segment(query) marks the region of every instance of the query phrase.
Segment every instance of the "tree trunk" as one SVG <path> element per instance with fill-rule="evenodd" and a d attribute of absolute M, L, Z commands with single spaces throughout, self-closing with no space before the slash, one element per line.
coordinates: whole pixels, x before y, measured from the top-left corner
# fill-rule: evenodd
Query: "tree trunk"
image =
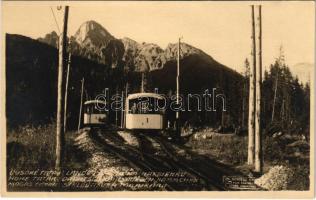
<path fill-rule="evenodd" d="M 248 164 L 253 166 L 254 162 L 254 146 L 255 140 L 254 136 L 255 130 L 255 101 L 256 93 L 255 89 L 256 79 L 256 54 L 255 33 L 255 28 L 254 11 L 254 7 L 253 5 L 251 6 L 252 16 L 251 14 L 252 20 L 252 55 L 249 80 L 250 80 L 249 87 L 249 107 L 248 128 Z"/>
<path fill-rule="evenodd" d="M 242 96 L 242 115 L 241 128 L 244 129 L 245 125 L 245 117 L 246 113 L 245 115 L 246 109 L 246 83 L 247 82 L 243 81 L 243 85 Z"/>
<path fill-rule="evenodd" d="M 64 114 L 64 132 L 66 132 L 67 128 L 67 109 L 68 93 L 69 77 L 70 73 L 71 57 L 71 53 L 69 53 L 68 62 L 67 73 L 66 80 L 65 93 Z"/>
<path fill-rule="evenodd" d="M 272 110 L 271 123 L 274 121 L 275 111 L 275 107 L 277 94 L 278 82 L 278 72 L 277 70 L 275 85 L 274 93 L 273 104 Z"/>
<path fill-rule="evenodd" d="M 66 47 L 67 33 L 67 29 L 68 13 L 69 7 L 65 6 L 64 18 L 63 23 L 63 31 L 59 38 L 59 56 L 58 77 L 58 87 L 57 108 L 57 114 L 56 141 L 56 157 L 55 170 L 60 171 L 62 167 L 62 161 L 64 145 L 64 131 L 63 127 L 64 123 L 63 120 L 64 109 L 63 104 L 64 106 L 63 97 L 64 93 L 63 92 L 63 85 L 64 87 L 63 78 L 64 64 L 65 64 L 64 60 Z"/>
<path fill-rule="evenodd" d="M 261 5 L 259 5 L 258 8 L 258 16 L 257 18 L 258 22 L 257 26 L 258 30 L 258 41 L 257 39 L 258 45 L 257 44 L 258 49 L 258 53 L 257 55 L 258 57 L 257 62 L 258 60 L 257 67 L 258 65 L 256 72 L 256 102 L 255 129 L 255 171 L 261 173 L 262 171 L 262 142 L 261 121 L 261 90 L 262 70 L 262 41 L 261 20 Z"/>

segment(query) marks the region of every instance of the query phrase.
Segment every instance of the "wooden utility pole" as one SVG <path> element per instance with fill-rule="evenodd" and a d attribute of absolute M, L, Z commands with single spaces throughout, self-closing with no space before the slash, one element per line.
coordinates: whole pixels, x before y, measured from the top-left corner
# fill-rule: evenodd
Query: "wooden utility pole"
<path fill-rule="evenodd" d="M 126 100 L 128 96 L 128 88 L 129 86 L 127 81 L 125 88 L 125 99 L 124 104 L 125 108 L 124 106 L 125 110 L 125 112 L 123 120 L 124 123 L 123 124 L 124 129 L 126 126 L 126 113 L 128 113 L 128 109 L 130 109 L 126 107 L 127 105 L 126 104 Z"/>
<path fill-rule="evenodd" d="M 139 92 L 144 93 L 144 72 L 142 72 L 141 85 L 141 91 Z"/>
<path fill-rule="evenodd" d="M 255 26 L 254 11 L 254 7 L 252 4 L 251 8 L 252 34 L 251 39 L 252 37 L 252 56 L 250 69 L 249 80 L 250 80 L 249 87 L 249 107 L 248 128 L 248 164 L 253 166 L 254 162 L 254 150 L 255 136 L 254 138 L 255 130 L 255 106 L 256 102 L 255 101 L 256 93 L 255 89 L 256 81 L 256 47 L 255 38 L 256 40 L 255 33 Z"/>
<path fill-rule="evenodd" d="M 124 125 L 123 119 L 124 121 L 124 92 L 122 89 L 121 94 L 122 101 L 121 114 L 121 119 L 120 124 L 122 125 L 120 125 L 122 129 Z"/>
<path fill-rule="evenodd" d="M 118 115 L 117 106 L 117 102 L 116 100 L 116 104 L 115 115 L 115 124 L 117 128 L 118 125 Z M 117 101 L 118 93 L 118 89 L 116 86 L 116 99 Z"/>
<path fill-rule="evenodd" d="M 80 130 L 81 126 L 82 112 L 83 101 L 84 87 L 84 78 L 82 78 L 81 84 L 82 82 L 81 89 L 81 94 L 80 107 L 79 114 L 78 127 L 78 131 Z"/>
<path fill-rule="evenodd" d="M 255 121 L 255 171 L 261 173 L 262 171 L 262 163 L 263 165 L 262 158 L 262 142 L 261 121 L 261 91 L 262 71 L 262 34 L 261 13 L 261 5 L 258 6 L 257 26 L 258 30 L 258 34 L 257 47 L 258 47 L 257 58 L 258 64 L 257 62 L 256 79 L 256 105 L 255 110 L 256 108 Z"/>
<path fill-rule="evenodd" d="M 176 85 L 176 102 L 179 107 L 180 100 L 179 97 L 180 88 L 179 84 L 180 74 L 180 46 L 181 38 L 179 38 L 178 43 L 177 61 L 177 68 Z M 180 123 L 180 118 L 179 114 L 180 116 L 179 110 L 177 110 L 176 115 L 176 129 L 177 137 L 179 137 L 181 136 Z"/>
<path fill-rule="evenodd" d="M 59 38 L 59 57 L 58 76 L 58 87 L 57 108 L 57 117 L 56 138 L 56 156 L 55 169 L 59 171 L 61 170 L 62 166 L 62 161 L 64 141 L 64 133 L 63 124 L 64 126 L 63 117 L 64 106 L 63 97 L 64 93 L 63 92 L 63 75 L 65 60 L 64 61 L 65 55 L 66 46 L 67 34 L 67 29 L 68 15 L 69 7 L 65 6 L 64 18 L 63 23 L 63 31 Z"/>
<path fill-rule="evenodd" d="M 64 132 L 66 132 L 67 128 L 67 109 L 68 93 L 69 77 L 70 73 L 71 57 L 71 53 L 69 53 L 68 61 L 67 72 L 66 79 L 65 94 L 64 112 Z"/>
<path fill-rule="evenodd" d="M 241 126 L 243 130 L 245 128 L 246 112 L 246 108 L 247 102 L 246 104 L 247 98 L 247 83 L 249 75 L 249 62 L 247 58 L 244 63 L 245 65 L 245 79 L 244 77 L 243 81 L 242 98 L 243 96 L 242 101 L 242 117 Z"/>

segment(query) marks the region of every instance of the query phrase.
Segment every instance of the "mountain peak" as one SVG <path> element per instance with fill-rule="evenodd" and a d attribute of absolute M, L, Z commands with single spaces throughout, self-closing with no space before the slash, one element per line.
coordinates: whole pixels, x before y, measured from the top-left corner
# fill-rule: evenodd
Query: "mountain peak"
<path fill-rule="evenodd" d="M 53 36 L 58 37 L 57 33 L 54 31 L 53 30 L 50 34 Z"/>
<path fill-rule="evenodd" d="M 81 24 L 75 35 L 70 37 L 71 45 L 71 50 L 74 55 L 80 55 L 87 58 L 112 67 L 119 66 L 124 66 L 124 68 L 134 71 L 151 71 L 163 68 L 167 62 L 172 61 L 177 59 L 178 43 L 169 43 L 165 49 L 163 49 L 158 45 L 154 43 L 141 42 L 140 43 L 128 37 L 124 37 L 121 39 L 117 39 L 113 36 L 99 23 L 93 20 L 89 20 Z M 181 42 L 180 50 L 181 59 L 190 56 L 197 56 L 201 59 L 207 60 L 209 63 L 214 62 L 214 59 L 199 49 L 186 43 Z M 45 42 L 57 47 L 58 35 L 54 32 L 39 40 L 45 41 Z"/>
<path fill-rule="evenodd" d="M 58 39 L 59 37 L 55 31 L 51 31 L 53 32 L 46 34 L 44 38 L 38 38 L 39 41 L 55 47 L 59 46 L 58 45 Z"/>
<path fill-rule="evenodd" d="M 115 39 L 104 27 L 95 21 L 91 20 L 84 22 L 79 28 L 75 34 L 74 37 L 77 43 L 78 43 L 82 46 L 93 46 L 100 47 L 109 43 L 109 41 Z"/>
<path fill-rule="evenodd" d="M 181 57 L 190 55 L 195 54 L 206 55 L 203 51 L 188 44 L 183 42 L 181 43 L 180 44 L 180 53 Z M 174 59 L 176 58 L 178 49 L 178 43 L 169 43 L 166 48 L 165 51 L 165 55 L 167 59 L 167 60 Z"/>
<path fill-rule="evenodd" d="M 124 44 L 125 50 L 130 48 L 135 50 L 139 48 L 140 44 L 134 40 L 127 37 L 125 37 L 121 39 L 122 43 Z"/>
<path fill-rule="evenodd" d="M 125 41 L 133 42 L 138 43 L 136 41 L 128 37 L 124 37 L 120 40 Z"/>

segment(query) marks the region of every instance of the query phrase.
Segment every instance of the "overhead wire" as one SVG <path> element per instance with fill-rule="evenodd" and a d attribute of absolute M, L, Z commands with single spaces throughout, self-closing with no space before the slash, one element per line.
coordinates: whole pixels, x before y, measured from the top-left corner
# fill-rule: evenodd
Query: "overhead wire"
<path fill-rule="evenodd" d="M 60 30 L 56 17 L 52 8 L 53 7 L 50 7 L 52 14 L 56 24 L 58 30 L 59 36 L 61 32 L 60 31 Z"/>

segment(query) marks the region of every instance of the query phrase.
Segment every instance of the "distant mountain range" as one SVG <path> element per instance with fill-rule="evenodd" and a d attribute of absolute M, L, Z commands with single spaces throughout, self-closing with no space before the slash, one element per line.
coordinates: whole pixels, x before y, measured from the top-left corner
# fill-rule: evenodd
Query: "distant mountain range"
<path fill-rule="evenodd" d="M 74 35 L 70 37 L 70 47 L 73 54 L 82 56 L 87 58 L 112 67 L 111 68 L 122 67 L 130 71 L 135 71 L 140 72 L 147 71 L 151 71 L 163 68 L 168 61 L 176 60 L 177 56 L 177 44 L 173 43 L 168 44 L 167 48 L 163 49 L 157 45 L 152 43 L 139 43 L 129 38 L 117 39 L 98 23 L 94 21 L 87 21 L 82 24 Z M 212 63 L 217 63 L 213 58 L 205 53 L 201 50 L 185 43 L 181 43 L 181 57 L 192 55 L 198 55 Z M 42 38 L 37 39 L 40 41 L 56 47 L 58 42 L 58 37 L 55 31 Z M 228 68 L 222 65 L 222 67 L 229 69 Z"/>
<path fill-rule="evenodd" d="M 76 127 L 78 120 L 78 110 L 80 103 L 81 79 L 85 79 L 85 99 L 90 99 L 103 92 L 106 87 L 113 91 L 123 92 L 127 88 L 129 94 L 140 91 L 142 72 L 146 72 L 148 88 L 147 92 L 152 92 L 154 88 L 158 88 L 160 94 L 175 94 L 176 89 L 177 59 L 177 43 L 171 43 L 164 49 L 153 43 L 139 43 L 129 38 L 117 39 L 98 23 L 94 21 L 87 21 L 80 26 L 76 33 L 68 38 L 72 55 L 69 88 L 69 109 L 70 113 L 69 122 L 73 122 L 72 127 Z M 48 121 L 55 116 L 56 109 L 57 89 L 58 37 L 55 31 L 35 40 L 21 35 L 6 34 L 6 109 L 8 124 L 13 126 L 25 123 Z M 235 124 L 239 124 L 243 96 L 242 89 L 243 80 L 242 75 L 228 67 L 223 65 L 199 49 L 185 43 L 181 43 L 180 76 L 180 93 L 184 95 L 191 94 L 203 94 L 205 90 L 215 88 L 226 96 L 227 110 L 225 118 Z M 182 112 L 182 121 L 190 120 L 201 121 L 212 126 L 221 122 L 222 113 L 218 112 L 205 113 L 201 112 Z M 314 66 L 305 63 L 301 63 L 294 67 L 295 75 L 308 77 L 309 70 Z"/>
<path fill-rule="evenodd" d="M 81 56 L 105 65 L 111 66 L 111 68 L 121 67 L 129 71 L 142 72 L 158 70 L 163 68 L 167 62 L 176 60 L 177 56 L 177 43 L 172 43 L 168 44 L 167 48 L 163 49 L 156 44 L 150 43 L 139 43 L 129 38 L 125 37 L 121 39 L 117 39 L 112 35 L 101 25 L 92 20 L 83 23 L 76 32 L 75 35 L 70 37 L 70 47 L 73 54 Z M 229 71 L 232 69 L 218 63 L 210 56 L 205 53 L 201 50 L 185 43 L 181 43 L 181 58 L 191 55 L 198 55 L 211 64 L 219 65 Z M 307 83 L 310 79 L 310 74 L 314 65 L 314 64 L 302 62 L 290 67 L 292 74 L 298 78 L 300 82 Z M 39 41 L 57 47 L 58 43 L 58 37 L 57 33 L 53 31 L 42 38 L 38 38 Z"/>
<path fill-rule="evenodd" d="M 147 80 L 147 92 L 152 92 L 154 88 L 158 88 L 161 94 L 174 94 L 176 89 L 176 71 L 177 44 L 171 44 L 164 50 L 155 44 L 145 43 L 140 44 L 128 38 L 116 39 L 98 25 L 97 32 L 92 33 L 82 26 L 71 40 L 71 49 L 72 53 L 69 89 L 69 109 L 70 113 L 69 126 L 75 127 L 78 120 L 78 110 L 80 103 L 81 79 L 85 79 L 85 99 L 93 98 L 104 91 L 106 87 L 112 92 L 119 91 L 125 91 L 126 84 L 128 84 L 128 93 L 140 92 L 141 72 L 146 72 Z M 56 109 L 58 52 L 56 47 L 58 42 L 58 36 L 54 32 L 36 40 L 20 35 L 6 34 L 6 105 L 7 121 L 10 127 L 26 123 L 41 123 L 49 120 L 55 116 Z M 240 88 L 241 75 L 216 61 L 202 51 L 187 44 L 182 44 L 180 80 L 180 94 L 202 94 L 207 89 L 217 88 L 218 92 L 225 92 L 227 99 L 228 115 L 235 121 L 239 120 L 241 95 Z M 216 124 L 220 120 L 221 114 L 214 112 L 207 115 L 199 114 L 207 123 Z M 192 117 L 198 117 L 193 111 L 182 114 L 183 120 L 188 120 Z M 98 42 L 99 37 L 104 38 Z M 86 34 L 81 33 L 84 29 Z"/>
<path fill-rule="evenodd" d="M 140 92 L 141 72 L 146 72 L 147 82 L 146 92 L 152 92 L 154 88 L 159 88 L 159 93 L 168 94 L 174 94 L 176 90 L 177 43 L 169 44 L 165 50 L 153 43 L 139 43 L 129 38 L 117 39 L 98 23 L 94 21 L 89 21 L 82 24 L 74 35 L 69 37 L 69 47 L 72 54 L 69 88 L 69 109 L 71 113 L 69 120 L 75 124 L 78 120 L 78 110 L 80 103 L 81 79 L 85 79 L 85 99 L 90 99 L 103 92 L 106 87 L 112 92 L 119 91 L 125 91 L 125 86 L 128 85 L 128 93 Z M 51 119 L 56 114 L 56 104 L 58 52 L 56 47 L 58 46 L 58 35 L 53 32 L 35 40 L 21 35 L 6 34 L 6 54 L 7 116 L 8 123 L 14 125 L 31 122 L 38 122 Z M 180 91 L 182 95 L 193 94 L 203 94 L 206 89 L 210 91 L 215 88 L 227 96 L 227 120 L 229 115 L 231 120 L 237 123 L 239 119 L 241 95 L 241 87 L 242 75 L 219 63 L 201 50 L 185 43 L 181 43 L 181 52 Z M 221 113 L 197 114 L 193 112 L 187 112 L 182 115 L 184 121 L 199 116 L 208 123 L 215 124 L 221 119 Z"/>

